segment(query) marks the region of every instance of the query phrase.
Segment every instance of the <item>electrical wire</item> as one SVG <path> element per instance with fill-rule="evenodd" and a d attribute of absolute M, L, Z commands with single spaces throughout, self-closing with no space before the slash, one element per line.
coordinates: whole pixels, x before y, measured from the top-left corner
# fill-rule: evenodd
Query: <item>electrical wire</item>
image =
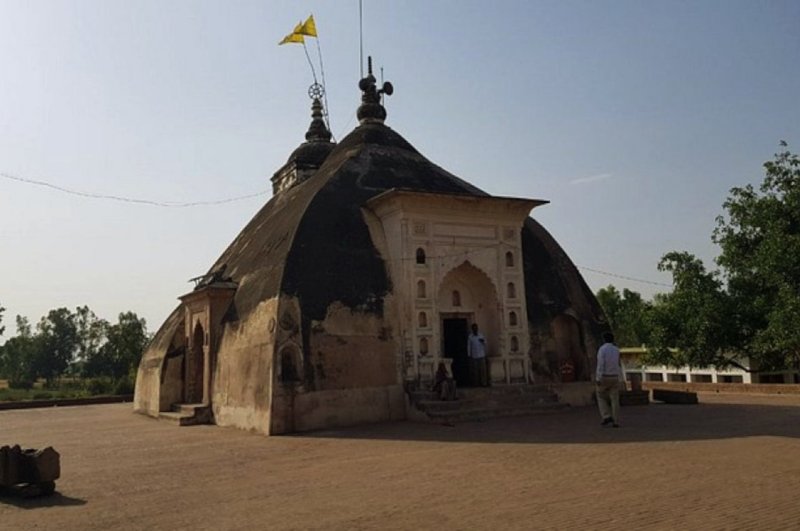
<path fill-rule="evenodd" d="M 583 266 L 575 266 L 582 270 L 585 270 L 590 272 L 607 276 L 620 279 L 647 284 L 664 287 L 672 288 L 673 285 L 660 282 L 646 280 L 633 277 L 626 276 L 590 268 Z"/>
<path fill-rule="evenodd" d="M 86 198 L 111 200 L 121 202 L 173 208 L 184 208 L 188 207 L 217 205 L 229 203 L 266 195 L 268 191 L 263 191 L 255 193 L 239 196 L 216 200 L 185 202 L 168 202 L 137 198 L 133 198 L 121 196 L 80 191 L 67 188 L 43 181 L 20 177 L 3 172 L 0 172 L 0 176 L 6 179 L 48 188 L 68 194 Z"/>
<path fill-rule="evenodd" d="M 266 195 L 267 191 L 217 200 L 186 202 L 165 202 L 112 195 L 78 191 L 55 185 L 51 183 L 16 176 L 0 171 L 0 177 L 15 181 L 53 189 L 61 192 L 86 198 L 101 199 L 163 207 L 182 208 L 200 206 L 219 205 Z M 647 280 L 600 270 L 584 266 L 574 265 L 578 269 L 589 272 L 623 280 L 662 287 L 673 288 L 671 284 Z M 462 256 L 466 258 L 475 253 L 496 250 L 502 247 L 505 248 L 504 243 L 490 246 L 483 246 L 470 250 L 466 250 L 455 253 L 426 257 L 426 260 L 435 259 L 443 259 Z M 390 261 L 407 261 L 416 260 L 416 257 L 400 257 Z"/>

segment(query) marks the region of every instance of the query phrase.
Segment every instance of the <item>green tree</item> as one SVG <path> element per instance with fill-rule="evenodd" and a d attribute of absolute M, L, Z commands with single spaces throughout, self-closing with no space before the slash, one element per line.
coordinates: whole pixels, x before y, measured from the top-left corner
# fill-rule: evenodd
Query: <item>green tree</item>
<path fill-rule="evenodd" d="M 688 253 L 672 251 L 663 256 L 658 266 L 658 270 L 670 272 L 673 277 L 673 292 L 657 296 L 648 317 L 650 333 L 646 362 L 671 366 L 715 366 L 720 368 L 732 365 L 739 365 L 731 344 L 734 311 L 729 297 L 723 288 L 718 272 L 708 272 L 700 259 Z"/>
<path fill-rule="evenodd" d="M 717 218 L 717 224 L 712 240 L 722 248 L 717 261 L 723 270 L 729 293 L 738 311 L 736 316 L 738 332 L 735 342 L 738 349 L 756 360 L 763 369 L 779 369 L 789 366 L 800 367 L 800 157 L 788 151 L 786 142 L 781 142 L 782 151 L 764 165 L 766 176 L 757 189 L 751 185 L 732 189 L 724 205 L 725 214 Z"/>
<path fill-rule="evenodd" d="M 625 289 L 620 293 L 615 286 L 610 285 L 597 291 L 596 296 L 608 320 L 609 326 L 615 335 L 616 343 L 622 346 L 640 346 L 648 342 L 650 333 L 647 315 L 651 310 L 651 303 L 644 300 L 638 292 Z"/>
<path fill-rule="evenodd" d="M 14 388 L 31 388 L 35 379 L 35 372 L 33 368 L 36 349 L 36 341 L 31 332 L 31 328 L 26 318 L 17 315 L 16 320 L 18 334 L 7 341 L 0 349 L 0 374 L 9 381 L 9 385 Z"/>
<path fill-rule="evenodd" d="M 36 348 L 33 358 L 33 369 L 37 377 L 45 378 L 49 386 L 64 373 L 74 359 L 79 346 L 78 328 L 76 322 L 75 315 L 66 308 L 59 308 L 50 311 L 37 325 L 37 332 L 34 343 Z"/>
<path fill-rule="evenodd" d="M 145 319 L 139 317 L 133 312 L 124 312 L 119 315 L 117 323 L 106 327 L 106 342 L 88 358 L 84 367 L 84 375 L 89 376 L 108 376 L 117 379 L 127 375 L 136 367 L 149 340 L 147 332 Z"/>
<path fill-rule="evenodd" d="M 82 372 L 82 367 L 88 359 L 94 357 L 103 344 L 106 339 L 109 323 L 105 320 L 97 317 L 95 313 L 86 306 L 76 308 L 74 315 L 74 319 L 76 327 L 78 341 L 74 364 L 78 373 Z"/>

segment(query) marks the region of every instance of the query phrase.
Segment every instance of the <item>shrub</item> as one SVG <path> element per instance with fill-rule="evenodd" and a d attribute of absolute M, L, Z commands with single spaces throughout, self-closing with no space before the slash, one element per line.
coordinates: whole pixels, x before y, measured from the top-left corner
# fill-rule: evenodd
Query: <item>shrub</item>
<path fill-rule="evenodd" d="M 88 381 L 86 388 L 90 395 L 99 395 L 110 394 L 112 386 L 110 381 L 104 378 L 93 378 Z"/>
<path fill-rule="evenodd" d="M 51 399 L 53 398 L 53 394 L 49 392 L 37 392 L 32 395 L 33 400 L 46 400 Z"/>
<path fill-rule="evenodd" d="M 12 379 L 8 382 L 9 388 L 14 389 L 32 389 L 34 385 L 34 381 L 32 379 L 24 378 L 18 379 Z"/>
<path fill-rule="evenodd" d="M 114 395 L 129 395 L 134 393 L 134 384 L 130 377 L 131 376 L 125 376 L 118 379 L 114 387 Z"/>

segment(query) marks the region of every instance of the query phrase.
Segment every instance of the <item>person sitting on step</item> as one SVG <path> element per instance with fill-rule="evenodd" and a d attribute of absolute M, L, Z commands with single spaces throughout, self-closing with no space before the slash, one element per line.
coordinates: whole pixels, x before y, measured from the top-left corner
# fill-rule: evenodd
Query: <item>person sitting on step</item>
<path fill-rule="evenodd" d="M 453 378 L 449 376 L 445 363 L 441 362 L 438 365 L 432 390 L 437 393 L 440 400 L 447 401 L 456 399 L 456 384 Z"/>

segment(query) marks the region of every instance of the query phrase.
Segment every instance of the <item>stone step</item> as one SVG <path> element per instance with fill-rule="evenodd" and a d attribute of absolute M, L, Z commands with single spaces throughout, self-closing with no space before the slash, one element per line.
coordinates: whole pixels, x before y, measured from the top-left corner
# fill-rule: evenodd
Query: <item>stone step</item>
<path fill-rule="evenodd" d="M 492 418 L 539 414 L 562 410 L 568 405 L 558 403 L 558 396 L 546 385 L 510 385 L 496 385 L 485 388 L 458 388 L 458 401 L 440 401 L 436 393 L 426 390 L 418 390 L 410 393 L 411 402 L 417 410 L 424 413 L 429 421 L 446 423 L 485 420 Z"/>
<path fill-rule="evenodd" d="M 487 399 L 483 399 L 471 397 L 461 397 L 457 400 L 452 401 L 432 400 L 421 400 L 415 403 L 416 407 L 424 412 L 435 411 L 451 411 L 481 407 L 499 408 L 508 407 L 523 407 L 547 404 L 558 403 L 557 395 L 551 393 L 513 397 L 494 397 Z"/>
<path fill-rule="evenodd" d="M 471 387 L 459 388 L 466 393 L 477 395 L 491 395 L 495 396 L 502 395 L 514 396 L 530 394 L 548 393 L 552 392 L 550 386 L 546 384 L 494 384 L 489 387 Z"/>
<path fill-rule="evenodd" d="M 525 406 L 507 407 L 481 407 L 467 408 L 453 411 L 427 412 L 428 417 L 432 422 L 447 423 L 466 422 L 483 421 L 496 418 L 537 415 L 557 412 L 569 408 L 569 405 L 556 402 L 550 403 Z"/>
<path fill-rule="evenodd" d="M 180 426 L 186 426 L 211 423 L 211 408 L 203 404 L 192 404 L 176 403 L 171 406 L 172 411 L 159 413 L 159 418 L 176 424 Z"/>
<path fill-rule="evenodd" d="M 187 415 L 180 412 L 171 411 L 169 412 L 160 412 L 158 418 L 162 420 L 170 422 L 179 426 L 187 426 L 199 424 L 197 416 L 193 415 Z"/>
<path fill-rule="evenodd" d="M 698 400 L 697 393 L 671 390 L 657 388 L 653 388 L 652 393 L 653 400 L 664 402 L 668 404 L 692 404 L 690 405 L 698 404 Z"/>
<path fill-rule="evenodd" d="M 554 395 L 547 384 L 529 384 L 525 385 L 515 384 L 502 384 L 489 387 L 480 388 L 470 387 L 460 387 L 457 391 L 459 398 L 470 399 L 478 399 L 483 400 L 504 397 L 520 397 L 534 395 L 545 396 Z M 408 394 L 413 402 L 428 400 L 438 400 L 437 394 L 427 389 L 421 389 L 412 391 Z"/>
<path fill-rule="evenodd" d="M 201 403 L 193 404 L 180 403 L 172 404 L 171 408 L 173 412 L 182 413 L 188 415 L 195 415 L 198 410 L 207 408 L 207 406 Z"/>

